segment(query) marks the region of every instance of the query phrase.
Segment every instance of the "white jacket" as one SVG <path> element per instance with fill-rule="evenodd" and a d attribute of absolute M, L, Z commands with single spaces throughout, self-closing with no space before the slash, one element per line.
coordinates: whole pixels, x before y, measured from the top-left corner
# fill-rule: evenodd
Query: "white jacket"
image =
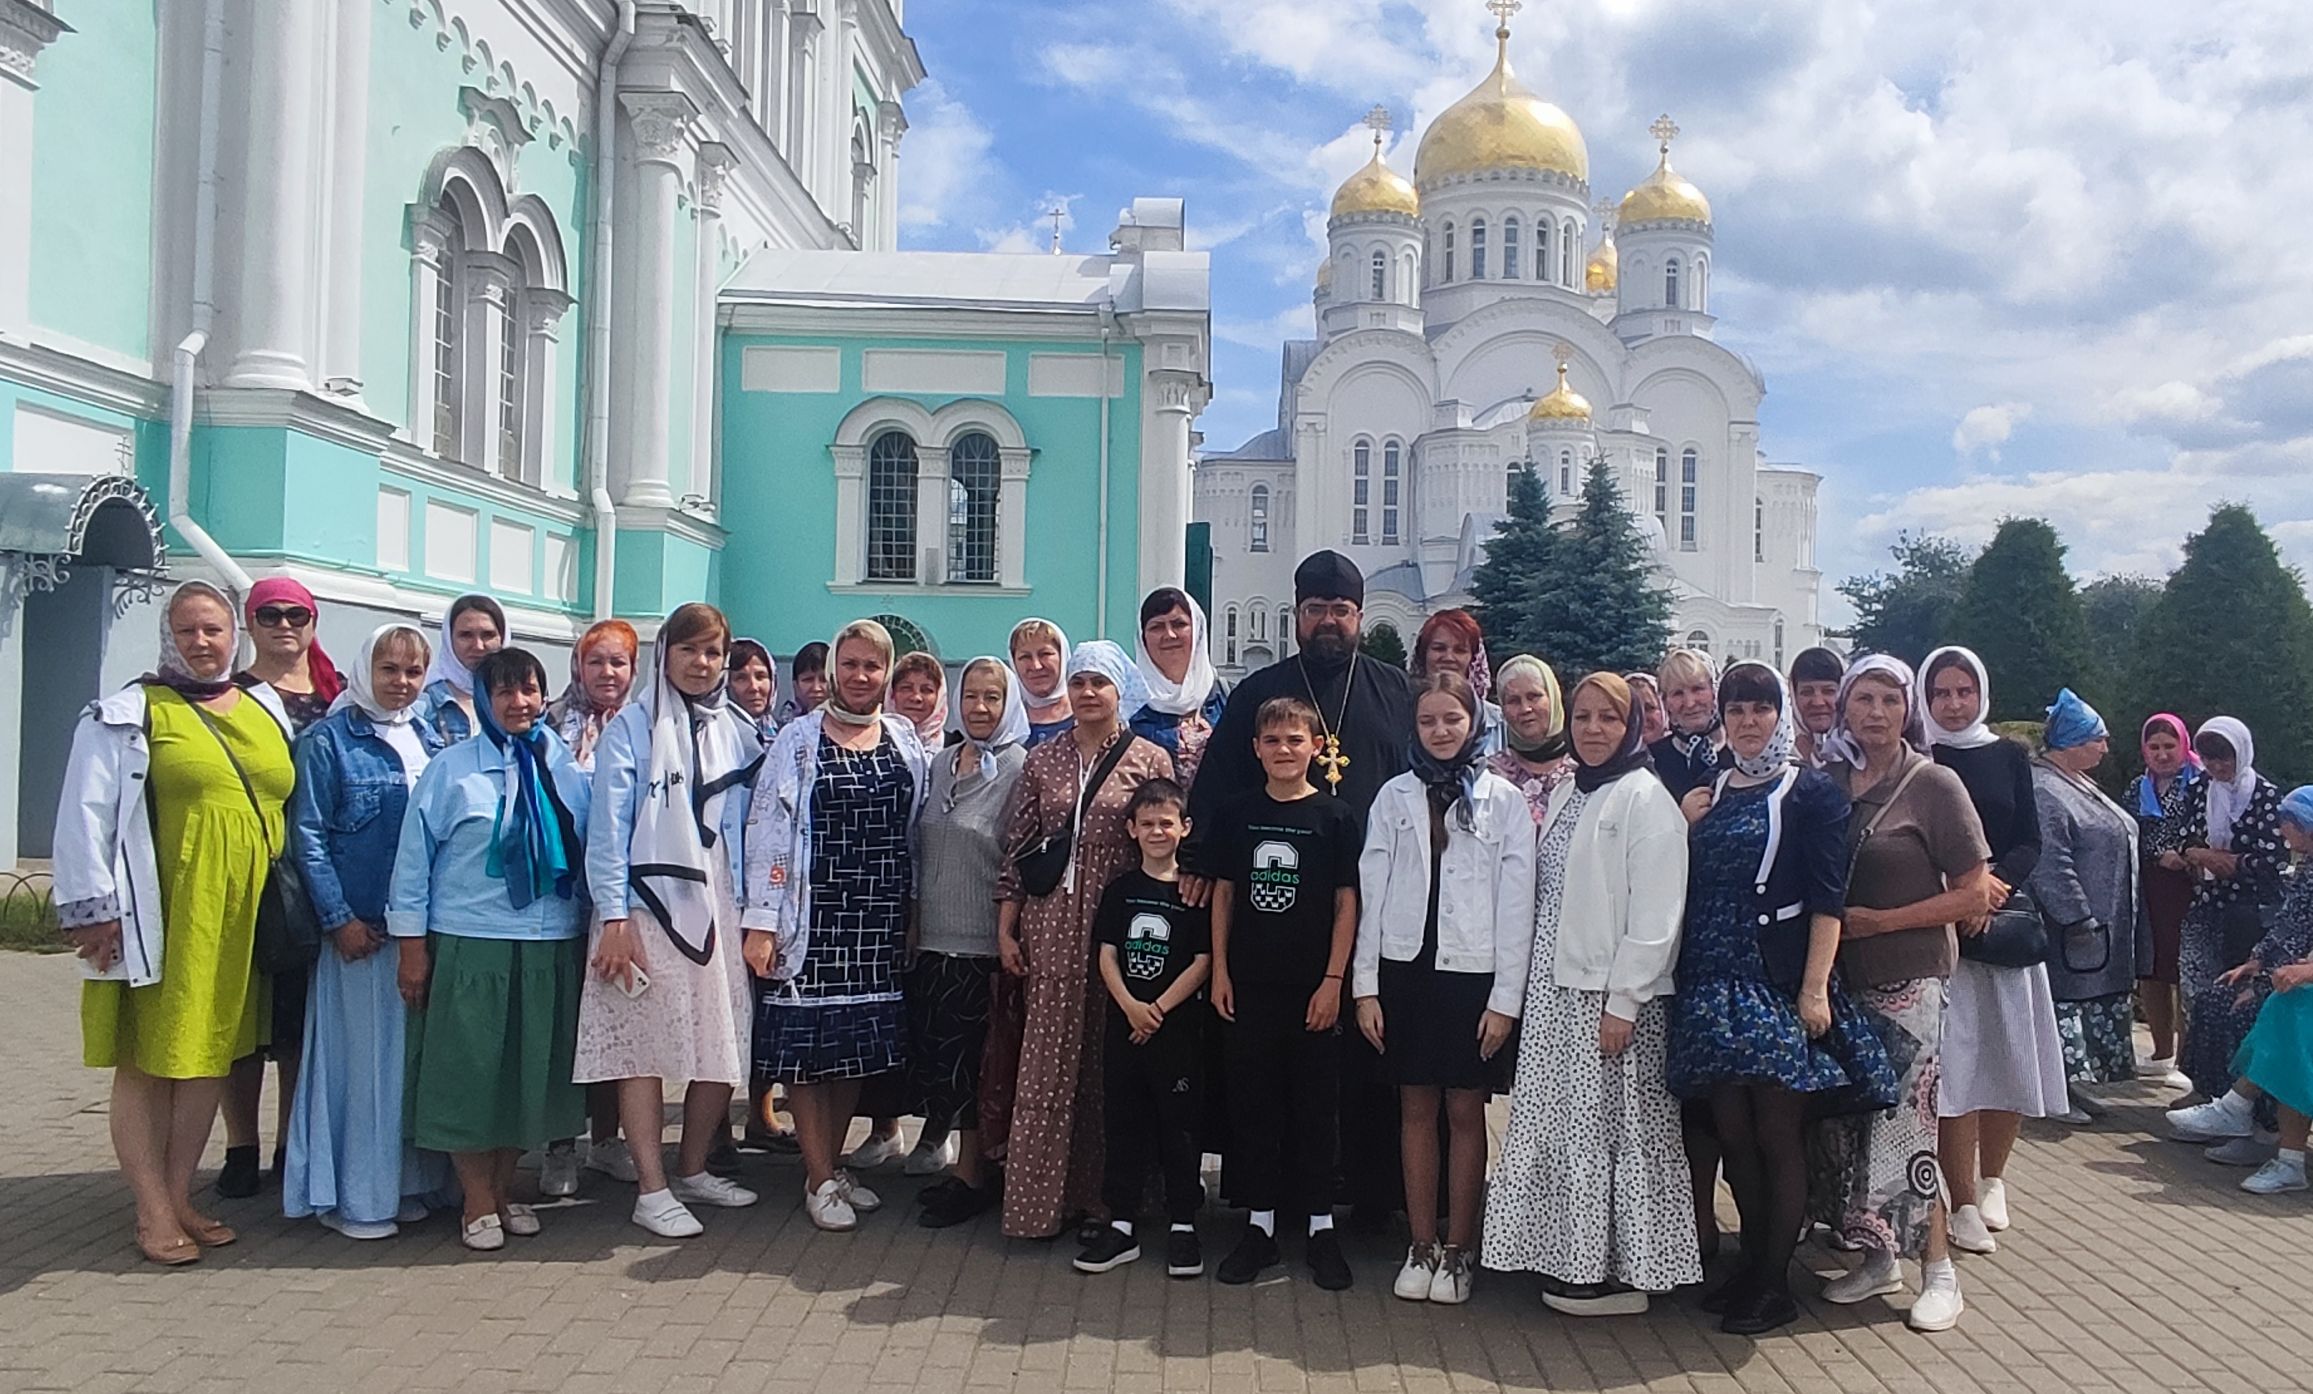
<path fill-rule="evenodd" d="M 1459 828 L 1459 812 L 1448 813 L 1448 837 L 1442 858 L 1436 967 L 1438 971 L 1493 974 L 1488 1009 L 1513 1018 L 1520 1015 L 1527 981 L 1534 926 L 1535 828 L 1525 797 L 1501 776 L 1482 771 L 1477 782 L 1472 831 Z M 1361 908 L 1352 966 L 1353 994 L 1361 998 L 1378 994 L 1380 960 L 1412 961 L 1419 955 L 1424 939 L 1430 885 L 1431 821 L 1426 791 L 1418 776 L 1407 772 L 1388 781 L 1376 796 L 1360 861 Z"/>
<path fill-rule="evenodd" d="M 1582 808 L 1568 852 L 1558 925 L 1553 980 L 1561 988 L 1606 993 L 1606 1011 L 1625 1020 L 1635 1020 L 1641 1006 L 1671 991 L 1683 918 L 1688 871 L 1688 825 L 1676 802 L 1651 770 L 1629 774 L 1592 793 Z"/>
<path fill-rule="evenodd" d="M 120 957 L 101 975 L 86 958 L 78 961 L 83 977 L 125 981 L 135 988 L 159 983 L 162 973 L 164 928 L 156 854 L 146 800 L 150 762 L 146 689 L 138 683 L 88 706 L 77 724 L 59 798 L 53 852 L 53 898 L 67 929 L 118 918 L 122 928 Z M 268 685 L 243 690 L 280 723 L 286 741 L 291 726 L 280 699 Z"/>

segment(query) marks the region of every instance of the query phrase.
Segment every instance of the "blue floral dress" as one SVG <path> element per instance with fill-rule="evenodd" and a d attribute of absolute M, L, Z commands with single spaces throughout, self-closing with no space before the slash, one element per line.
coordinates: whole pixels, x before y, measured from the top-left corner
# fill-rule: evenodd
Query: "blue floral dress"
<path fill-rule="evenodd" d="M 1722 1083 L 1778 1085 L 1811 1096 L 1810 1111 L 1817 1116 L 1878 1111 L 1894 1105 L 1898 1079 L 1881 1041 L 1848 997 L 1835 972 L 1828 983 L 1833 1024 L 1820 1039 L 1807 1036 L 1794 996 L 1773 982 L 1760 951 L 1755 928 L 1754 883 L 1767 840 L 1770 784 L 1725 789 L 1692 834 L 1687 912 L 1669 1020 L 1668 1086 L 1682 1098 L 1700 1099 Z"/>

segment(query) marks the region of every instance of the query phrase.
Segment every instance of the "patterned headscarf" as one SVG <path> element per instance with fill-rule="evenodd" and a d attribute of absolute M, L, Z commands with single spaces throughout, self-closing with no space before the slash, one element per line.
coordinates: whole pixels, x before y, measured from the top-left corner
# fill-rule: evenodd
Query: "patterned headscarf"
<path fill-rule="evenodd" d="M 2313 834 L 2313 784 L 2295 788 L 2282 799 L 2279 810 L 2281 819 L 2308 834 Z"/>
<path fill-rule="evenodd" d="M 1463 675 L 1468 680 L 1477 699 L 1481 704 L 1488 700 L 1492 687 L 1492 674 L 1482 630 L 1476 619 L 1465 610 L 1454 608 L 1439 611 L 1429 616 L 1420 628 L 1408 665 L 1409 671 L 1417 680 L 1427 676 L 1427 654 L 1430 641 L 1440 629 L 1449 631 L 1470 650 L 1471 658 Z"/>
<path fill-rule="evenodd" d="M 1765 779 L 1778 775 L 1794 761 L 1797 748 L 1797 727 L 1792 696 L 1785 677 L 1770 664 L 1748 659 L 1731 664 L 1719 683 L 1719 703 L 1722 713 L 1727 705 L 1727 690 L 1736 673 L 1748 669 L 1764 673 L 1772 682 L 1778 694 L 1776 721 L 1767 743 L 1757 755 L 1746 757 L 1729 741 L 1736 769 L 1748 778 Z"/>
<path fill-rule="evenodd" d="M 1462 744 L 1453 755 L 1441 759 L 1430 752 L 1417 731 L 1408 746 L 1409 768 L 1424 785 L 1435 805 L 1451 800 L 1459 810 L 1458 824 L 1466 831 L 1474 827 L 1476 787 L 1483 770 L 1481 762 L 1484 739 L 1480 711 L 1473 691 L 1465 684 L 1459 691 L 1448 691 L 1464 709 L 1469 721 Z M 1420 701 L 1431 691 L 1425 686 L 1416 696 L 1417 713 Z"/>
<path fill-rule="evenodd" d="M 1105 677 L 1116 686 L 1119 698 L 1119 721 L 1125 720 L 1147 703 L 1147 692 L 1137 667 L 1119 645 L 1110 640 L 1093 640 L 1076 647 L 1069 653 L 1064 671 L 1068 680 L 1082 673 L 1095 673 Z M 1067 690 L 1065 680 L 1061 691 Z"/>
<path fill-rule="evenodd" d="M 190 700 L 199 701 L 217 697 L 236 686 L 232 676 L 241 637 L 238 614 L 230 597 L 221 588 L 202 580 L 187 580 L 172 591 L 159 613 L 160 642 L 155 669 L 137 678 L 137 684 L 165 686 Z M 217 601 L 225 612 L 229 636 L 224 670 L 214 679 L 195 676 L 179 651 L 173 629 L 173 612 L 182 599 L 194 594 L 205 595 Z"/>
<path fill-rule="evenodd" d="M 733 639 L 728 659 L 728 670 L 734 675 L 749 662 L 761 662 L 769 675 L 770 690 L 764 711 L 760 716 L 750 718 L 766 740 L 776 731 L 779 702 L 778 665 L 769 648 L 759 640 L 747 637 Z"/>
<path fill-rule="evenodd" d="M 1862 746 L 1849 726 L 1846 715 L 1848 700 L 1857 682 L 1870 677 L 1895 685 L 1905 698 L 1906 712 L 1900 734 L 1902 743 L 1917 751 L 1925 749 L 1924 721 L 1914 694 L 1917 686 L 1914 671 L 1900 659 L 1885 653 L 1869 655 L 1853 664 L 1842 679 L 1837 696 L 1837 709 L 1833 729 L 1821 742 L 1824 757 L 1845 762 L 1861 772 L 1868 767 Z"/>
<path fill-rule="evenodd" d="M 512 906 L 518 910 L 550 895 L 567 900 L 575 893 L 583 847 L 574 819 L 554 783 L 550 763 L 550 736 L 542 719 L 518 737 L 499 725 L 488 691 L 476 692 L 477 739 L 486 740 L 508 757 L 507 776 L 494 822 L 496 833 L 485 862 L 486 874 L 505 881 Z M 543 669 L 526 650 L 500 650 L 515 657 L 500 660 L 510 665 L 525 660 L 543 678 Z"/>
<path fill-rule="evenodd" d="M 255 581 L 245 602 L 244 614 L 251 627 L 255 625 L 257 612 L 265 606 L 285 602 L 301 606 L 314 615 L 317 627 L 319 607 L 309 589 L 295 579 L 284 576 L 274 576 Z M 345 689 L 345 680 L 324 650 L 317 635 L 306 648 L 307 671 L 314 696 L 324 703 L 333 702 Z"/>
<path fill-rule="evenodd" d="M 890 686 L 895 692 L 898 680 L 914 671 L 926 669 L 935 681 L 938 689 L 933 710 L 922 720 L 915 723 L 919 737 L 927 751 L 937 751 L 943 743 L 950 706 L 950 698 L 944 669 L 935 656 L 919 651 L 903 656 L 893 665 Z M 892 695 L 887 692 L 886 705 L 893 705 Z"/>
<path fill-rule="evenodd" d="M 2107 725 L 2099 713 L 2067 686 L 2060 690 L 2054 703 L 2046 711 L 2047 719 L 2043 737 L 2044 746 L 2051 751 L 2072 749 L 2109 736 Z"/>
<path fill-rule="evenodd" d="M 1529 759 L 1543 761 L 1560 758 L 1569 752 L 1566 706 L 1558 678 L 1553 669 L 1538 657 L 1520 653 L 1504 663 L 1499 672 L 1500 687 L 1506 693 L 1513 679 L 1528 678 L 1540 684 L 1546 693 L 1551 714 L 1551 725 L 1541 742 L 1529 747 L 1505 716 L 1503 722 L 1504 739 L 1511 750 Z"/>
<path fill-rule="evenodd" d="M 2140 818 L 2160 818 L 2164 812 L 2160 792 L 2149 767 L 2150 762 L 2146 750 L 2150 735 L 2158 728 L 2168 729 L 2179 743 L 2182 761 L 2174 787 L 2188 786 L 2202 774 L 2202 763 L 2193 743 L 2191 731 L 2182 718 L 2172 713 L 2162 712 L 2147 718 L 2140 731 L 2140 758 L 2148 770 L 2137 779 L 2137 813 Z"/>
<path fill-rule="evenodd" d="M 628 700 L 632 699 L 632 684 L 639 662 L 640 637 L 628 622 L 610 618 L 589 626 L 573 650 L 570 662 L 570 683 L 555 705 L 561 710 L 558 731 L 582 767 L 591 768 L 592 752 L 603 730 L 619 707 L 597 705 L 586 684 L 585 662 L 595 649 L 615 649 L 624 653 L 631 667 Z"/>

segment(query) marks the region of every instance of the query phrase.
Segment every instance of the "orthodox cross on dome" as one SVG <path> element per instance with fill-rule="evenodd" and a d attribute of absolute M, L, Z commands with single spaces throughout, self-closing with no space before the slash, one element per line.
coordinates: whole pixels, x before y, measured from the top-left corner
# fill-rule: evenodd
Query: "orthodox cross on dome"
<path fill-rule="evenodd" d="M 1650 134 L 1656 138 L 1659 144 L 1661 153 L 1666 157 L 1672 141 L 1680 134 L 1680 128 L 1666 113 L 1658 117 L 1649 127 Z"/>
<path fill-rule="evenodd" d="M 1377 104 L 1365 116 L 1362 123 L 1372 131 L 1375 150 L 1378 155 L 1386 134 L 1392 127 L 1392 116 L 1385 106 Z"/>
<path fill-rule="evenodd" d="M 1612 231 L 1618 210 L 1618 204 L 1610 199 L 1601 199 L 1591 210 L 1598 215 L 1600 232 L 1604 235 Z"/>
<path fill-rule="evenodd" d="M 1522 0 L 1487 0 L 1486 8 L 1497 17 L 1498 22 L 1497 37 L 1507 37 L 1510 19 L 1523 8 Z"/>
<path fill-rule="evenodd" d="M 1052 221 L 1053 227 L 1050 253 L 1058 256 L 1062 250 L 1062 224 L 1066 214 L 1066 207 L 1056 207 L 1047 211 L 1047 215 Z"/>

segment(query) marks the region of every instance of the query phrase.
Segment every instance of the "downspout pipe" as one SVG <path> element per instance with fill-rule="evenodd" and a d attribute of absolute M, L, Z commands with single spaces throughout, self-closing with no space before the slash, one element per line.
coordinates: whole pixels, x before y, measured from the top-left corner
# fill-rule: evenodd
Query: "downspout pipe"
<path fill-rule="evenodd" d="M 1098 503 L 1096 602 L 1095 637 L 1106 638 L 1109 620 L 1111 457 L 1111 400 L 1110 385 L 1113 380 L 1112 338 L 1118 331 L 1118 320 L 1112 304 L 1104 303 L 1100 308 L 1102 374 L 1099 393 Z"/>
<path fill-rule="evenodd" d="M 224 0 L 206 0 L 196 161 L 197 177 L 193 231 L 191 331 L 175 346 L 170 404 L 168 523 L 239 597 L 246 595 L 252 583 L 248 574 L 191 515 L 190 441 L 200 356 L 207 344 L 214 317 L 214 248 L 222 67 L 224 47 Z"/>
<path fill-rule="evenodd" d="M 605 48 L 598 69 L 595 112 L 594 223 L 591 254 L 592 268 L 586 285 L 588 344 L 588 406 L 585 469 L 595 533 L 594 615 L 597 620 L 613 617 L 616 568 L 616 513 L 609 487 L 610 378 L 613 226 L 619 66 L 636 32 L 635 0 L 619 0 L 616 27 Z"/>

